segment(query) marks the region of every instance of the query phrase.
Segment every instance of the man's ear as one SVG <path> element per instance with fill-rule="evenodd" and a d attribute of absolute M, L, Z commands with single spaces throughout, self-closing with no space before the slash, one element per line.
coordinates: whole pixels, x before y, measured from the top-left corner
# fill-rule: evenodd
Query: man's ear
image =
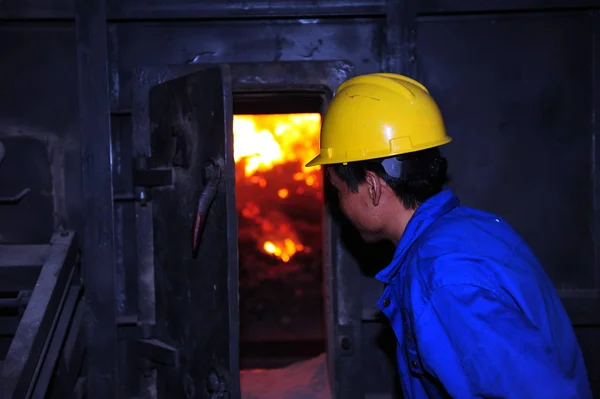
<path fill-rule="evenodd" d="M 382 185 L 379 177 L 375 173 L 371 171 L 366 171 L 366 177 L 365 182 L 367 186 L 369 196 L 373 205 L 374 206 L 378 206 L 381 198 L 382 192 Z"/>

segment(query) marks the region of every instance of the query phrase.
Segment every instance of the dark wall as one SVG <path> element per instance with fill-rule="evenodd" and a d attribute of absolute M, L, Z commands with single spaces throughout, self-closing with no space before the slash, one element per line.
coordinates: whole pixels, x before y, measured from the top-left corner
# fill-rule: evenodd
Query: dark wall
<path fill-rule="evenodd" d="M 57 226 L 76 228 L 87 243 L 88 265 L 115 271 L 114 314 L 107 314 L 103 320 L 121 321 L 136 314 L 137 257 L 135 251 L 135 212 L 131 202 L 116 202 L 114 207 L 101 208 L 81 191 L 82 173 L 87 183 L 98 180 L 107 188 L 112 183 L 105 173 L 112 168 L 115 195 L 131 192 L 131 132 L 132 70 L 139 67 L 170 64 L 279 61 L 348 60 L 359 74 L 387 70 L 419 77 L 438 101 L 455 142 L 447 148 L 454 188 L 465 204 L 495 212 L 509 221 L 529 241 L 558 287 L 576 326 L 596 392 L 600 392 L 600 339 L 598 214 L 598 127 L 595 115 L 598 104 L 598 1 L 585 3 L 597 8 L 579 7 L 567 0 L 478 2 L 469 0 L 257 1 L 252 2 L 109 0 L 105 10 L 102 0 L 6 0 L 0 3 L 0 139 L 8 150 L 0 169 L 0 196 L 11 196 L 25 187 L 32 190 L 18 205 L 0 205 L 0 242 L 45 242 Z M 370 372 L 362 380 L 342 380 L 346 392 L 389 392 L 395 384 L 393 366 L 377 348 L 390 340 L 385 325 L 377 321 L 372 311 L 382 287 L 370 277 L 388 258 L 373 260 L 372 250 L 361 264 L 343 248 L 344 287 L 339 296 L 351 313 L 359 343 L 349 359 L 365 365 Z M 112 149 L 108 147 L 108 130 L 96 123 L 77 120 L 81 114 L 96 113 L 110 122 Z M 112 273 L 108 282 L 87 278 L 89 286 L 99 292 L 111 283 Z M 102 248 L 114 249 L 115 257 L 99 258 L 98 236 L 102 237 Z M 83 142 L 86 162 L 80 162 Z"/>
<path fill-rule="evenodd" d="M 28 22 L 11 21 L 0 23 L 1 90 L 0 103 L 0 139 L 6 148 L 6 156 L 0 167 L 0 197 L 12 196 L 27 188 L 32 190 L 18 204 L 0 204 L 0 239 L 4 242 L 47 242 L 56 225 L 78 226 L 81 205 L 76 196 L 80 182 L 79 172 L 80 168 L 77 122 L 77 70 L 74 23 L 66 21 Z"/>
<path fill-rule="evenodd" d="M 573 10 L 568 12 L 533 12 L 492 15 L 426 16 L 418 19 L 419 75 L 438 99 L 450 133 L 456 141 L 445 149 L 450 162 L 450 173 L 456 178 L 452 184 L 464 204 L 488 210 L 502 216 L 526 239 L 541 260 L 558 289 L 575 325 L 584 353 L 595 392 L 600 392 L 599 334 L 598 323 L 598 215 L 598 126 L 594 116 L 597 111 L 600 88 L 597 71 L 600 54 L 596 44 L 599 20 L 595 12 Z"/>
<path fill-rule="evenodd" d="M 111 85 L 111 98 L 114 111 L 128 110 L 131 100 L 131 72 L 133 68 L 152 65 L 183 64 L 193 61 L 199 63 L 257 62 L 280 61 L 331 60 L 343 59 L 352 62 L 360 73 L 374 72 L 381 68 L 381 53 L 383 49 L 384 20 L 380 18 L 350 18 L 342 20 L 328 19 L 299 20 L 295 19 L 238 21 L 233 20 L 197 22 L 181 21 L 155 22 L 116 22 L 109 25 Z"/>

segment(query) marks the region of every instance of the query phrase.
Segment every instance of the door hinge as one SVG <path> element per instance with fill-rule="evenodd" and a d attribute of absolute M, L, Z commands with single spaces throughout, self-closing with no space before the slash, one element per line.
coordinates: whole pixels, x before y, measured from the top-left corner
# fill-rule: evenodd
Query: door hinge
<path fill-rule="evenodd" d="M 144 207 L 151 199 L 151 189 L 155 188 L 172 186 L 174 181 L 173 172 L 173 168 L 149 168 L 149 157 L 146 155 L 140 155 L 135 158 L 132 170 L 133 192 L 129 193 L 115 193 L 113 197 L 114 201 L 134 201 L 139 203 Z"/>

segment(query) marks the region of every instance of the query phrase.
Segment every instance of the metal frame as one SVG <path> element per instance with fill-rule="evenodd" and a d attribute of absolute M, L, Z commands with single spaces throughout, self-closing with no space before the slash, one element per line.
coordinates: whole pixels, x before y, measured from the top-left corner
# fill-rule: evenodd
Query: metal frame
<path fill-rule="evenodd" d="M 589 0 L 578 4 L 574 1 L 568 0 L 505 0 L 497 2 L 482 2 L 470 0 L 459 2 L 452 0 L 425 0 L 420 3 L 418 12 L 422 15 L 447 15 L 470 14 L 523 12 L 556 11 L 584 10 L 600 6 L 600 0 Z"/>
<path fill-rule="evenodd" d="M 352 289 L 345 289 L 352 287 L 351 281 L 358 281 L 359 269 L 341 271 L 345 254 L 340 239 L 339 227 L 329 209 L 325 206 L 323 221 L 323 251 L 324 263 L 325 305 L 327 324 L 327 360 L 332 394 L 334 398 L 357 399 L 364 397 L 362 382 L 359 376 L 361 369 L 360 344 L 356 344 L 352 356 L 344 356 L 341 343 L 346 341 L 360 342 L 361 333 L 360 324 L 355 322 L 362 306 L 359 295 Z M 330 100 L 338 86 L 354 74 L 353 68 L 350 64 L 339 61 L 330 62 L 308 61 L 306 62 L 283 62 L 231 64 L 234 94 L 238 92 L 253 92 L 268 93 L 272 91 L 293 90 L 319 90 Z M 349 378 L 354 374 L 358 378 Z"/>
<path fill-rule="evenodd" d="M 110 9 L 104 0 L 76 0 L 75 5 L 75 17 L 77 22 L 80 108 L 83 168 L 83 190 L 85 202 L 86 225 L 83 238 L 84 254 L 84 277 L 87 293 L 88 392 L 91 397 L 117 397 L 117 323 L 114 279 L 115 275 L 113 206 L 110 127 L 110 109 L 108 97 L 107 44 L 107 21 L 182 18 L 287 18 L 329 16 L 344 17 L 372 15 L 381 16 L 388 12 L 388 23 L 394 24 L 394 16 L 401 15 L 396 3 L 383 1 L 342 4 L 330 2 L 304 8 L 283 0 L 277 4 L 267 3 L 254 5 L 250 10 L 228 6 L 218 7 L 204 6 L 191 10 L 175 6 L 170 9 L 137 9 L 112 1 Z M 331 269 L 331 276 L 326 276 L 328 312 L 345 325 L 330 336 L 330 354 L 342 343 L 352 342 L 352 357 L 348 354 L 329 367 L 336 370 L 341 376 L 331 379 L 344 386 L 333 387 L 334 391 L 358 398 L 362 397 L 360 380 L 346 377 L 360 374 L 361 325 L 362 305 L 360 300 L 359 269 L 344 272 L 344 288 L 337 292 L 338 267 Z M 152 268 L 151 204 L 145 207 L 136 203 L 137 221 L 137 243 L 140 262 L 139 312 L 137 324 L 153 324 L 155 315 L 149 299 L 153 297 L 154 278 Z M 269 73 L 260 68 L 286 63 L 257 64 L 240 75 L 234 83 L 235 90 L 247 90 L 253 86 L 262 88 L 284 82 L 271 81 L 265 84 L 256 78 Z M 345 252 L 335 239 L 325 244 L 332 252 L 325 255 L 327 262 L 344 263 L 352 257 L 338 251 Z M 330 89 L 335 89 L 351 72 L 343 68 Z M 134 152 L 143 152 L 148 143 L 134 141 Z M 329 221 L 325 227 L 332 237 L 338 234 L 336 227 Z M 388 37 L 393 44 L 399 34 L 391 28 Z M 232 65 L 234 77 L 237 69 L 245 67 Z M 301 86 L 308 82 L 296 80 L 294 84 Z M 93 334 L 99 325 L 103 334 Z M 320 62 L 307 62 L 314 65 Z"/>
<path fill-rule="evenodd" d="M 367 0 L 338 2 L 326 0 L 298 2 L 289 0 L 267 1 L 263 0 L 253 1 L 251 6 L 242 1 L 230 2 L 198 2 L 190 4 L 182 1 L 173 5 L 134 4 L 111 0 L 108 6 L 108 17 L 110 21 L 174 20 L 243 19 L 302 18 L 335 17 L 343 18 L 358 16 L 384 16 L 389 8 L 389 3 L 397 0 Z M 575 4 L 569 0 L 507 0 L 485 3 L 472 0 L 457 2 L 453 0 L 424 0 L 418 3 L 420 15 L 461 14 L 510 12 L 518 12 L 543 9 L 558 11 L 578 9 L 582 10 L 600 6 L 600 0 L 589 0 L 585 3 Z M 0 20 L 46 20 L 51 19 L 70 20 L 74 17 L 73 2 L 62 0 L 49 5 L 45 3 L 31 7 L 32 3 L 13 4 L 5 2 L 0 4 Z"/>
<path fill-rule="evenodd" d="M 326 208 L 324 222 L 324 263 L 326 294 L 326 310 L 328 317 L 328 339 L 329 367 L 333 391 L 337 397 L 348 399 L 364 397 L 362 385 L 359 375 L 361 371 L 360 360 L 360 319 L 362 303 L 355 289 L 344 289 L 352 287 L 350 281 L 358 281 L 359 269 L 342 273 L 340 265 L 344 262 L 344 255 L 337 252 L 343 250 L 340 241 L 338 227 Z M 330 98 L 337 87 L 354 73 L 351 65 L 342 61 L 309 61 L 303 62 L 231 63 L 232 86 L 234 94 L 265 93 L 284 90 L 321 92 Z M 144 304 L 145 308 L 140 308 L 139 320 L 147 323 L 154 319 L 154 313 L 152 308 L 154 294 L 152 220 L 152 203 L 143 206 L 136 204 L 138 255 L 140 272 L 139 303 Z M 146 115 L 148 92 L 153 85 L 206 68 L 209 64 L 193 64 L 176 66 L 150 67 L 134 71 L 134 90 L 133 115 Z M 148 120 L 134 122 L 134 153 L 149 153 L 149 129 Z M 349 341 L 358 343 L 353 346 L 352 356 L 340 356 L 340 343 Z M 237 303 L 237 291 L 231 293 L 233 303 Z M 348 280 L 347 285 L 339 291 L 338 287 Z M 232 316 L 232 321 L 237 319 L 237 308 Z M 231 359 L 231 364 L 238 364 L 238 359 Z M 352 374 L 358 378 L 348 378 Z"/>
<path fill-rule="evenodd" d="M 82 190 L 85 219 L 82 241 L 83 253 L 83 278 L 86 289 L 86 315 L 87 393 L 89 398 L 117 398 L 118 355 L 115 280 L 114 227 L 113 185 L 108 70 L 106 4 L 106 0 L 76 0 L 75 5 L 78 61 L 79 65 L 79 107 L 82 161 Z"/>
<path fill-rule="evenodd" d="M 595 254 L 595 267 L 596 271 L 595 286 L 595 290 L 587 290 L 586 294 L 589 296 L 582 300 L 581 297 L 570 298 L 566 296 L 564 291 L 559 291 L 563 300 L 567 302 L 566 305 L 571 312 L 570 317 L 574 317 L 573 313 L 576 313 L 576 318 L 581 318 L 580 325 L 588 325 L 591 323 L 600 324 L 600 128 L 598 118 L 598 109 L 600 106 L 600 75 L 598 72 L 598 66 L 600 66 L 600 44 L 598 40 L 600 37 L 600 11 L 597 10 L 590 14 L 590 23 L 592 27 L 594 36 L 593 55 L 593 82 L 592 107 L 595 117 L 592 117 L 592 154 L 593 164 L 592 162 L 594 217 L 595 221 L 593 234 L 594 238 Z M 587 306 L 580 306 L 583 302 Z"/>
<path fill-rule="evenodd" d="M 48 389 L 74 314 L 81 291 L 77 267 L 79 256 L 79 247 L 74 233 L 66 231 L 54 234 L 50 245 L 18 246 L 18 249 L 35 255 L 28 260 L 46 258 L 39 264 L 40 268 L 34 288 L 24 313 L 21 319 L 5 359 L 2 364 L 1 383 L 2 381 L 1 397 L 18 399 L 33 397 L 46 397 Z M 22 260 L 29 256 L 15 257 L 2 257 L 2 269 L 19 268 Z M 30 273 L 31 268 L 27 267 Z"/>
<path fill-rule="evenodd" d="M 418 2 L 415 0 L 387 0 L 386 4 L 387 46 L 387 60 L 386 71 L 392 73 L 400 73 L 415 78 L 417 73 L 416 52 L 417 24 L 417 16 Z"/>
<path fill-rule="evenodd" d="M 147 19 L 179 19 L 210 20 L 221 19 L 226 20 L 237 19 L 309 18 L 326 17 L 344 17 L 381 15 L 385 13 L 385 0 L 365 0 L 342 2 L 331 0 L 307 1 L 279 0 L 275 2 L 263 0 L 254 1 L 249 5 L 243 1 L 238 1 L 226 3 L 222 2 L 199 2 L 195 3 L 183 2 L 167 5 L 156 6 L 152 4 L 130 4 L 117 0 L 109 0 L 109 17 L 111 21 L 127 21 Z"/>

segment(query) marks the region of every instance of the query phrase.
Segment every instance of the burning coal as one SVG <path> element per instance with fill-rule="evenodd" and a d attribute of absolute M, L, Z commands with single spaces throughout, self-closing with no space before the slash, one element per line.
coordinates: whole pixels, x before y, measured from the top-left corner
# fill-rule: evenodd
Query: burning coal
<path fill-rule="evenodd" d="M 304 164 L 317 155 L 321 122 L 321 114 L 284 114 L 280 115 L 235 115 L 234 120 L 234 156 L 236 164 L 236 184 L 237 204 L 239 217 L 240 257 L 244 255 L 242 242 L 254 244 L 256 250 L 275 258 L 280 262 L 288 263 L 297 254 L 310 254 L 314 246 L 320 245 L 321 235 L 315 233 L 315 229 L 320 232 L 320 224 L 322 201 L 322 176 L 320 168 L 305 168 Z M 310 226 L 313 217 L 318 226 Z"/>

